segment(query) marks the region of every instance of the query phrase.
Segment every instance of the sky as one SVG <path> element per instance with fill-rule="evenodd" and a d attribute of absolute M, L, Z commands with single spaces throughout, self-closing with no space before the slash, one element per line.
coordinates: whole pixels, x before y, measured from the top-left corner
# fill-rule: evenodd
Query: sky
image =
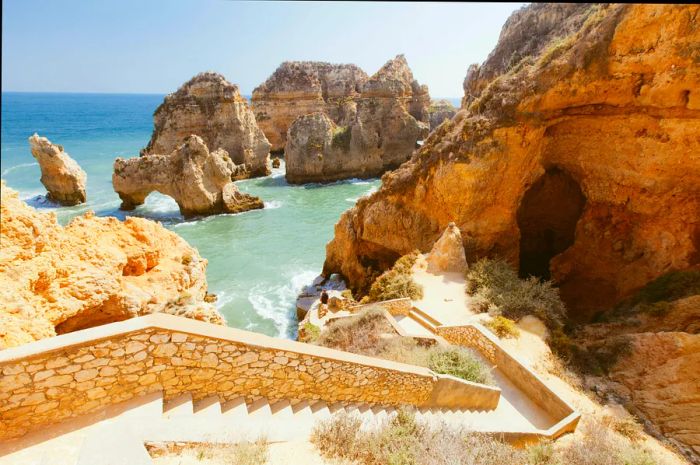
<path fill-rule="evenodd" d="M 40 92 L 170 93 L 200 71 L 218 71 L 248 95 L 285 60 L 313 60 L 356 64 L 371 75 L 388 60 L 401 53 L 405 55 L 416 79 L 422 84 L 428 84 L 432 97 L 462 97 L 462 81 L 470 64 L 482 62 L 496 44 L 503 22 L 523 3 L 401 3 L 357 2 L 241 2 L 212 0 L 2 0 L 2 91 Z"/>

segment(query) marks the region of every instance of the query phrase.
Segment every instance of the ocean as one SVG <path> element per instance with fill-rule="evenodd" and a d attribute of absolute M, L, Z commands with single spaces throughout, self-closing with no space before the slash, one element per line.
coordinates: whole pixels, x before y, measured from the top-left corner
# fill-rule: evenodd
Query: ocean
<path fill-rule="evenodd" d="M 320 273 L 325 255 L 325 245 L 332 238 L 334 225 L 342 213 L 353 205 L 360 196 L 366 195 L 378 188 L 380 180 L 351 180 L 325 185 L 312 184 L 292 186 L 285 183 L 283 167 L 267 177 L 236 182 L 240 189 L 263 198 L 266 209 L 232 215 L 221 215 L 184 221 L 174 200 L 157 193 L 150 194 L 145 204 L 128 214 L 158 221 L 184 238 L 209 261 L 207 276 L 210 292 L 218 296 L 217 306 L 231 326 L 275 336 L 294 338 L 296 331 L 295 301 L 297 293 Z M 120 202 L 110 183 L 114 158 L 136 156 L 149 140 L 153 126 L 152 115 L 164 95 L 21 93 L 2 93 L 2 110 L 0 172 L 8 186 L 18 191 L 22 199 L 41 211 L 55 211 L 61 224 L 66 224 L 75 216 L 92 209 L 99 216 L 113 216 L 123 219 L 127 214 L 118 209 Z M 87 204 L 74 207 L 59 207 L 44 200 L 45 189 L 40 182 L 40 170 L 29 149 L 28 137 L 36 132 L 62 147 L 87 172 Z"/>

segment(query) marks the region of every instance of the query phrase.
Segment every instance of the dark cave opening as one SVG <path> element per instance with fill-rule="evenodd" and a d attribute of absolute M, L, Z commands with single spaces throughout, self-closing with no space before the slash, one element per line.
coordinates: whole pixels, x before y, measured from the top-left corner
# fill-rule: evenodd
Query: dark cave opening
<path fill-rule="evenodd" d="M 521 235 L 520 242 L 519 274 L 522 279 L 530 275 L 545 279 L 550 279 L 550 260 L 571 246 L 574 242 L 576 224 L 583 210 L 586 200 L 577 182 L 567 173 L 556 167 L 551 168 L 526 191 L 517 212 L 517 220 Z"/>

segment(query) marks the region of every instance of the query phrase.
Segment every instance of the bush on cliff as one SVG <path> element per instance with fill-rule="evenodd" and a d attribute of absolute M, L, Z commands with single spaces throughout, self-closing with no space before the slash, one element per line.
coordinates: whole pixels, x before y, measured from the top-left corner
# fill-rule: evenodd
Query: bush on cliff
<path fill-rule="evenodd" d="M 379 276 L 374 282 L 371 287 L 367 297 L 369 302 L 375 302 L 400 298 L 409 298 L 415 300 L 423 298 L 423 288 L 413 280 L 412 273 L 412 268 L 418 258 L 419 252 L 416 250 L 398 259 L 392 268 Z"/>
<path fill-rule="evenodd" d="M 502 259 L 481 259 L 471 266 L 467 273 L 467 291 L 472 297 L 473 308 L 482 311 L 495 312 L 511 319 L 516 320 L 526 315 L 533 315 L 544 321 L 550 329 L 558 329 L 563 327 L 566 315 L 566 310 L 557 290 L 550 281 L 542 282 L 534 277 L 519 279 L 516 271 L 509 263 Z"/>
<path fill-rule="evenodd" d="M 670 302 L 687 297 L 700 294 L 700 270 L 686 270 L 684 271 L 672 271 L 661 276 L 648 283 L 631 297 L 622 302 L 608 315 L 604 315 L 601 319 L 605 320 L 636 313 L 647 313 L 657 316 L 665 314 L 671 306 Z"/>
<path fill-rule="evenodd" d="M 579 465 L 660 465 L 664 463 L 640 446 L 615 433 L 598 418 L 587 416 L 582 419 L 573 441 L 545 442 L 524 447 L 515 447 L 486 435 L 448 427 L 444 425 L 430 427 L 415 417 L 414 411 L 403 409 L 376 430 L 362 430 L 359 418 L 346 414 L 337 414 L 329 419 L 317 424 L 312 433 L 311 441 L 324 457 L 331 459 L 340 459 L 363 465 L 544 465 L 574 464 Z"/>
<path fill-rule="evenodd" d="M 441 346 L 426 347 L 420 344 L 413 338 L 399 336 L 382 311 L 377 309 L 366 311 L 356 316 L 343 318 L 330 322 L 316 339 L 310 342 L 318 345 L 354 353 L 391 360 L 397 362 L 426 367 L 437 373 L 449 374 L 473 382 L 493 385 L 495 383 L 488 368 L 470 349 L 454 346 L 445 347 Z"/>
<path fill-rule="evenodd" d="M 520 336 L 520 332 L 514 321 L 501 315 L 497 315 L 491 320 L 485 323 L 485 326 L 491 330 L 495 334 L 500 338 L 516 338 Z"/>

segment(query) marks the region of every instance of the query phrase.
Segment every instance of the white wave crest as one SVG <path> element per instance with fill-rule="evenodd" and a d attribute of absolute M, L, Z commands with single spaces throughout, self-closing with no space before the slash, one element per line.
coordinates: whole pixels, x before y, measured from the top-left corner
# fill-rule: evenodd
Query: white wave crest
<path fill-rule="evenodd" d="M 292 274 L 288 283 L 284 285 L 272 286 L 261 284 L 256 285 L 249 292 L 248 299 L 257 314 L 261 317 L 272 321 L 278 332 L 278 337 L 289 337 L 290 331 L 290 325 L 294 311 L 296 297 L 303 287 L 314 279 L 317 273 L 311 270 L 305 270 L 300 272 Z"/>
<path fill-rule="evenodd" d="M 283 204 L 283 202 L 278 200 L 274 200 L 272 201 L 265 201 L 264 204 L 265 209 L 276 209 L 280 208 Z"/>
<path fill-rule="evenodd" d="M 10 167 L 2 171 L 2 176 L 5 176 L 10 173 L 18 169 L 34 166 L 38 166 L 38 162 L 34 162 L 32 163 L 24 163 Z"/>

